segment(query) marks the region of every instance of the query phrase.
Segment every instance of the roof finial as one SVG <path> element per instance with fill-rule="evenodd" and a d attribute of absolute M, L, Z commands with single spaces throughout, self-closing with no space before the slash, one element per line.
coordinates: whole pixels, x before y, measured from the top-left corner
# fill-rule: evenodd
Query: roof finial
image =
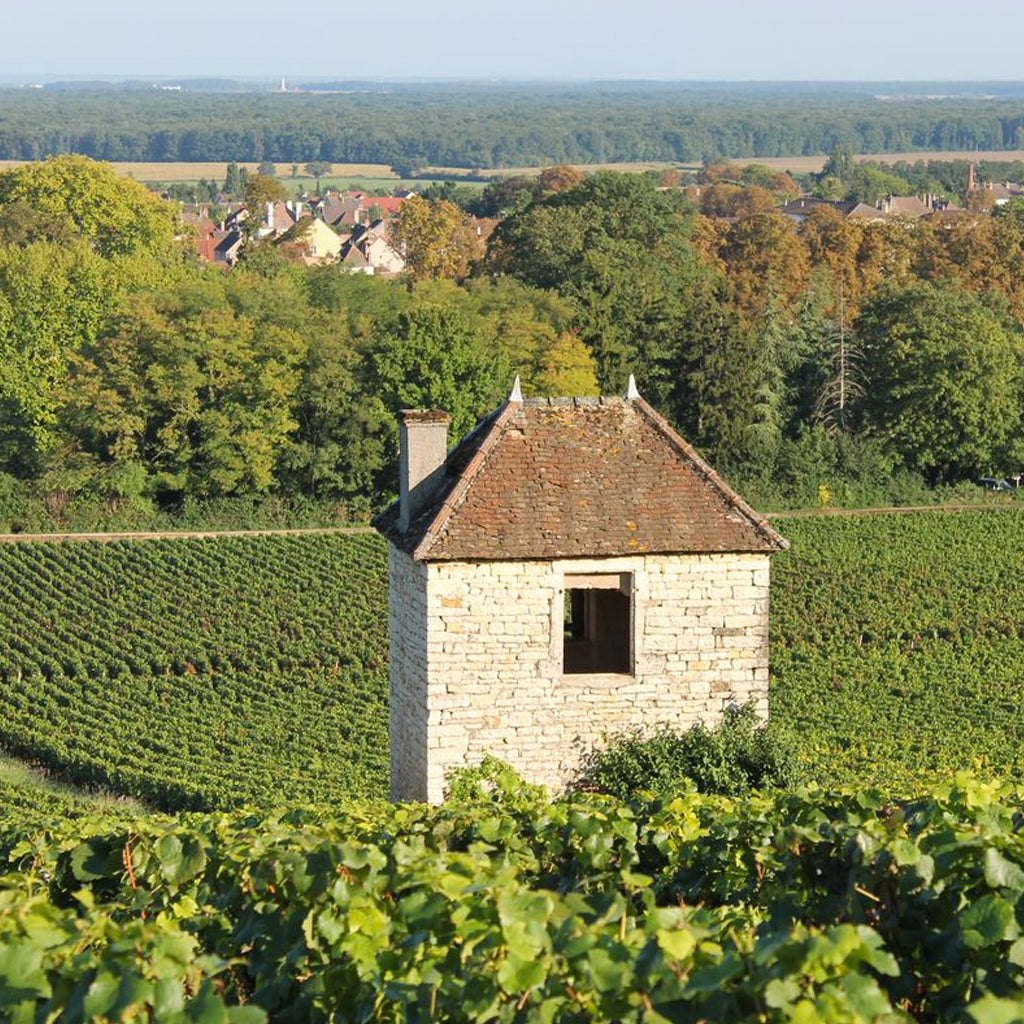
<path fill-rule="evenodd" d="M 521 382 L 518 374 L 515 378 L 511 393 L 508 398 L 508 402 L 523 402 L 523 396 L 521 388 Z"/>
<path fill-rule="evenodd" d="M 626 400 L 635 400 L 640 398 L 641 396 L 637 387 L 634 375 L 630 373 L 625 396 Z"/>

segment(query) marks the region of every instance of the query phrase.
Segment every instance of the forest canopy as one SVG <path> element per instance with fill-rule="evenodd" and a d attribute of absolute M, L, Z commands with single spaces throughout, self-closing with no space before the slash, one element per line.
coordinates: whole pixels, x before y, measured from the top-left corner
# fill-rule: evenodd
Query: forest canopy
<path fill-rule="evenodd" d="M 458 85 L 437 83 L 329 93 L 217 93 L 65 88 L 0 90 L 0 159 L 34 160 L 68 151 L 110 161 L 207 161 L 384 163 L 406 172 L 429 165 L 474 168 L 548 164 L 647 161 L 696 162 L 720 158 L 829 154 L 838 144 L 860 154 L 932 150 L 1016 149 L 1024 146 L 1024 101 L 1019 97 L 880 98 L 866 88 L 702 86 L 648 83 Z"/>
<path fill-rule="evenodd" d="M 249 238 L 232 270 L 199 263 L 174 219 L 175 209 L 105 166 L 74 155 L 0 173 L 0 524 L 34 523 L 22 499 L 64 507 L 79 501 L 145 514 L 206 502 L 282 500 L 332 504 L 344 518 L 360 518 L 390 499 L 396 479 L 398 409 L 414 406 L 445 408 L 453 414 L 453 440 L 506 397 L 517 374 L 527 395 L 621 394 L 631 373 L 652 405 L 760 505 L 882 504 L 929 500 L 926 487 L 968 487 L 979 477 L 1012 477 L 1024 471 L 1024 222 L 1012 202 L 995 215 L 964 210 L 955 220 L 856 220 L 824 205 L 797 222 L 776 207 L 794 188 L 788 175 L 753 175 L 761 183 L 738 188 L 707 169 L 699 197 L 640 173 L 545 174 L 523 188 L 488 241 L 458 260 L 431 259 L 431 248 L 447 248 L 464 214 L 447 199 L 415 199 L 418 230 L 407 237 L 425 256 L 399 281 L 349 274 L 336 262 L 313 267 L 290 259 L 284 248 Z"/>

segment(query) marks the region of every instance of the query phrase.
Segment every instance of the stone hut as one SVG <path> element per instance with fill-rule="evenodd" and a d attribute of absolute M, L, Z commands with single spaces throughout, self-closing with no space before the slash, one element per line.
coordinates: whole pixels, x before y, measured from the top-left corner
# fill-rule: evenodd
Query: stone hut
<path fill-rule="evenodd" d="M 374 523 L 390 542 L 390 722 L 392 799 L 441 801 L 447 772 L 491 753 L 513 765 L 526 779 L 558 788 L 571 777 L 584 753 L 609 733 L 667 723 L 677 727 L 716 722 L 729 704 L 751 702 L 767 717 L 769 555 L 788 546 L 637 393 L 632 381 L 626 398 L 522 399 L 517 385 L 511 397 L 448 452 L 448 414 L 435 411 L 404 411 L 400 418 L 400 496 Z"/>

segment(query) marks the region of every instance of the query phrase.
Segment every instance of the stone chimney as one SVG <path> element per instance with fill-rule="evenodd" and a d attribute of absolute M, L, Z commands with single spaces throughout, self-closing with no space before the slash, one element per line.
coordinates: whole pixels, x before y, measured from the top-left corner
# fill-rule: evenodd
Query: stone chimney
<path fill-rule="evenodd" d="M 450 416 L 447 412 L 432 410 L 402 410 L 400 414 L 400 429 L 399 446 L 400 450 L 399 487 L 400 504 L 399 529 L 406 532 L 411 522 L 433 495 L 444 476 L 447 451 L 447 436 Z"/>

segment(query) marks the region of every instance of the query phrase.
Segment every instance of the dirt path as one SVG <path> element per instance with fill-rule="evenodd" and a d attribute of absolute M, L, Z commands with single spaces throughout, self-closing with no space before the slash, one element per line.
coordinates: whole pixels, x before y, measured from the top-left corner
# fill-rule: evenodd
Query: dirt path
<path fill-rule="evenodd" d="M 763 513 L 764 517 L 768 519 L 799 518 L 823 516 L 839 516 L 899 514 L 926 512 L 940 512 L 983 511 L 1016 509 L 1024 511 L 1024 506 L 1006 503 L 964 503 L 960 504 L 948 504 L 849 509 L 841 508 L 828 508 L 806 509 Z"/>
<path fill-rule="evenodd" d="M 356 535 L 376 532 L 369 526 L 349 527 L 239 530 L 207 531 L 179 531 L 102 533 L 0 534 L 0 544 L 43 542 L 79 542 L 84 541 L 105 542 L 147 540 L 198 539 L 233 537 L 308 535 L 327 534 Z"/>

